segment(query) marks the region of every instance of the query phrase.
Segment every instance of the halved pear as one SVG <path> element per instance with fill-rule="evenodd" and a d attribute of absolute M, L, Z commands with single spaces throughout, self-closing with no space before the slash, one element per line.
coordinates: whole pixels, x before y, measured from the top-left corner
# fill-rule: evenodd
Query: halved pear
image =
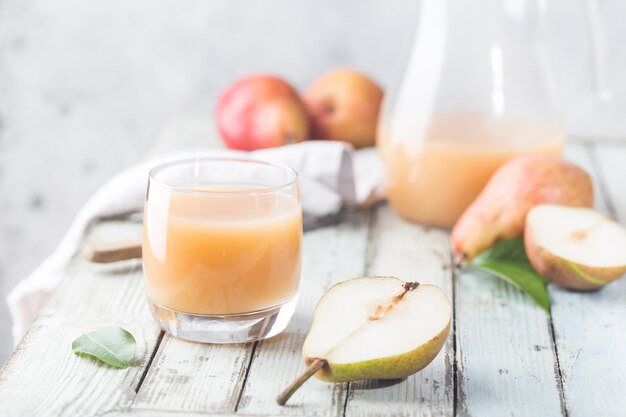
<path fill-rule="evenodd" d="M 312 326 L 303 346 L 303 356 L 308 369 L 276 400 L 283 405 L 291 394 L 313 373 L 320 379 L 329 382 L 342 382 L 371 379 L 399 379 L 415 373 L 427 366 L 440 352 L 449 333 L 452 313 L 451 304 L 442 290 L 436 286 L 403 281 L 394 277 L 360 277 L 341 282 L 330 288 L 319 301 L 315 313 Z"/>
<path fill-rule="evenodd" d="M 525 245 L 529 260 L 538 273 L 550 281 L 565 288 L 584 291 L 597 289 L 626 274 L 626 228 L 608 218 L 599 212 L 588 208 L 577 208 L 546 204 L 534 207 L 528 214 L 525 229 Z"/>

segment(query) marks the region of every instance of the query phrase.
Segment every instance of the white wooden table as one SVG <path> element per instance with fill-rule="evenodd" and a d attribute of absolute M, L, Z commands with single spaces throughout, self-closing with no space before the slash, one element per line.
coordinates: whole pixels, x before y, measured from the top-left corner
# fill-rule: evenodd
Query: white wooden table
<path fill-rule="evenodd" d="M 0 416 L 167 416 L 218 415 L 275 416 L 298 415 L 331 416 L 625 416 L 626 408 L 626 278 L 592 294 L 573 293 L 551 287 L 552 314 L 550 318 L 515 288 L 491 278 L 468 273 L 456 274 L 450 266 L 447 231 L 412 225 L 398 218 L 388 206 L 382 206 L 370 211 L 349 214 L 338 224 L 305 233 L 301 299 L 295 317 L 283 335 L 258 343 L 243 345 L 210 345 L 190 343 L 164 335 L 152 320 L 146 306 L 139 260 L 112 265 L 96 265 L 77 258 L 67 270 L 66 278 L 0 373 Z M 453 302 L 455 319 L 452 332 L 441 354 L 425 370 L 402 381 L 330 384 L 311 379 L 283 408 L 275 404 L 275 395 L 303 369 L 300 351 L 317 299 L 335 281 L 366 274 L 391 275 L 441 286 Z M 567 155 L 595 175 L 598 208 L 626 223 L 626 146 L 571 145 Z M 114 369 L 74 355 L 69 344 L 81 333 L 110 324 L 119 324 L 134 333 L 139 347 L 130 369 Z M 90 238 L 108 240 L 140 235 L 140 224 L 112 222 L 99 225 Z"/>

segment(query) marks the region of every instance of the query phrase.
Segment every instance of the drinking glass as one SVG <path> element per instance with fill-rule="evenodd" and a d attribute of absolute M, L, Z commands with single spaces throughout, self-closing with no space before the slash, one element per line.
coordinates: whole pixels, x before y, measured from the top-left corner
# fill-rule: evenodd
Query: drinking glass
<path fill-rule="evenodd" d="M 297 173 L 287 166 L 256 161 L 219 158 L 215 159 L 191 159 L 165 163 L 150 171 L 144 214 L 143 265 L 149 305 L 155 319 L 162 328 L 173 336 L 194 341 L 213 343 L 232 343 L 253 341 L 273 336 L 284 330 L 295 309 L 299 282 L 301 259 L 302 217 Z"/>

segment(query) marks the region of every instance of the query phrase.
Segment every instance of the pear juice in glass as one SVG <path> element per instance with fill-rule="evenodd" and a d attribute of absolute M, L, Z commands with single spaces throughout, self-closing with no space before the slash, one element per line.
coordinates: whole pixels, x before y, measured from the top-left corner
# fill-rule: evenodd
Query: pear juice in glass
<path fill-rule="evenodd" d="M 163 164 L 153 169 L 150 174 L 144 214 L 143 264 L 149 304 L 154 317 L 164 330 L 179 338 L 210 343 L 233 343 L 257 340 L 273 336 L 285 328 L 294 311 L 299 283 L 301 258 L 302 220 L 298 179 L 295 171 L 286 166 L 255 161 L 227 159 L 192 159 Z"/>

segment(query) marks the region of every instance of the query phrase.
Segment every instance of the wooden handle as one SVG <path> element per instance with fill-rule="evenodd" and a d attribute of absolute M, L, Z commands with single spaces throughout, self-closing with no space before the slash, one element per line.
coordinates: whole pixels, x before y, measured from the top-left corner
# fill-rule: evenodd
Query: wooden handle
<path fill-rule="evenodd" d="M 133 241 L 126 241 L 124 242 L 101 243 L 89 244 L 85 245 L 84 254 L 85 258 L 90 261 L 96 263 L 109 263 L 132 259 L 138 258 L 142 258 L 142 246 L 141 242 Z"/>

